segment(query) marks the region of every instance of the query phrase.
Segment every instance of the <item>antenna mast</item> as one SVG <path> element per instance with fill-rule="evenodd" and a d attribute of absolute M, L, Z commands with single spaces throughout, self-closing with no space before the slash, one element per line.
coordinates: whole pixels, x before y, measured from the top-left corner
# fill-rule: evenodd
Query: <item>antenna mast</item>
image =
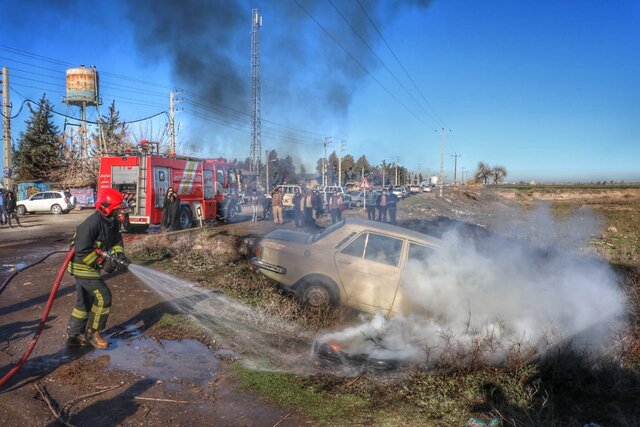
<path fill-rule="evenodd" d="M 261 123 L 260 100 L 260 63 L 259 52 L 260 28 L 262 25 L 262 17 L 259 13 L 259 9 L 252 9 L 252 16 L 251 47 L 251 77 L 252 81 L 251 90 L 251 148 L 250 152 L 251 164 L 250 170 L 256 174 L 256 186 L 259 186 L 260 176 L 261 152 Z"/>

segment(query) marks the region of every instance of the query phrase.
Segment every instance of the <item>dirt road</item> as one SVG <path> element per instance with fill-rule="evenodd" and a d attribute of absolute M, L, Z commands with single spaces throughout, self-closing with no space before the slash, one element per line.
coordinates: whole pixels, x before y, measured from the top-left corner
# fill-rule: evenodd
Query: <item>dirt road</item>
<path fill-rule="evenodd" d="M 0 392 L 0 417 L 7 426 L 40 425 L 56 425 L 54 416 L 45 402 L 41 400 L 34 386 L 44 387 L 59 407 L 67 406 L 63 412 L 68 422 L 75 425 L 188 425 L 271 426 L 283 420 L 280 425 L 300 425 L 307 421 L 286 409 L 261 405 L 255 396 L 238 392 L 228 374 L 228 352 L 212 349 L 196 340 L 177 341 L 154 339 L 154 326 L 163 314 L 172 311 L 171 307 L 129 273 L 111 276 L 107 280 L 113 294 L 113 307 L 108 324 L 111 345 L 108 351 L 71 351 L 63 347 L 68 316 L 75 301 L 74 278 L 65 275 L 45 329 L 35 350 L 26 365 Z M 19 273 L 0 296 L 0 375 L 4 375 L 21 356 L 37 326 L 54 278 L 65 255 L 57 254 L 41 264 Z M 18 264 L 32 262 L 50 251 L 66 248 L 76 225 L 92 211 L 82 211 L 66 215 L 37 215 L 22 217 L 24 228 L 0 229 L 0 259 L 4 269 L 0 273 L 3 279 Z M 255 230 L 258 234 L 269 229 L 266 223 L 239 223 L 221 227 Z M 105 387 L 114 388 L 92 397 L 74 400 L 84 395 L 104 391 Z"/>

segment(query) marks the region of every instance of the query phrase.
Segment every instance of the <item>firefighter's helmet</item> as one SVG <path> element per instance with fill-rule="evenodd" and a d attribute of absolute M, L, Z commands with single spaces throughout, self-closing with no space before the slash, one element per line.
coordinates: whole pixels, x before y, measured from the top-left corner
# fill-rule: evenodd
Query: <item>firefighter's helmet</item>
<path fill-rule="evenodd" d="M 111 188 L 101 191 L 96 201 L 95 206 L 98 211 L 104 216 L 109 216 L 117 210 L 125 209 L 126 207 L 123 195 L 118 191 L 114 189 Z"/>

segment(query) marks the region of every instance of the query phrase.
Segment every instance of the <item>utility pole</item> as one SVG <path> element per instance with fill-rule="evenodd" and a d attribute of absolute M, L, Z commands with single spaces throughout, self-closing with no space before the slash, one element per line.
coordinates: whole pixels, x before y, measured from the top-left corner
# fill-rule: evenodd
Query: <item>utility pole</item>
<path fill-rule="evenodd" d="M 338 180 L 338 186 L 342 188 L 342 173 L 341 168 L 342 150 L 345 145 L 346 145 L 346 141 L 345 140 L 341 140 L 339 144 L 338 164 L 339 168 L 338 175 L 339 175 Z"/>
<path fill-rule="evenodd" d="M 454 158 L 454 185 L 458 184 L 457 183 L 457 159 L 462 156 L 456 153 L 450 156 Z"/>
<path fill-rule="evenodd" d="M 444 179 L 444 154 L 445 134 L 445 130 L 446 129 L 442 128 L 441 147 L 441 158 L 439 184 L 439 197 L 443 197 Z"/>
<path fill-rule="evenodd" d="M 4 171 L 3 175 L 4 179 L 4 185 L 7 190 L 13 190 L 12 169 L 12 148 L 11 139 L 10 122 L 11 110 L 9 92 L 9 72 L 7 67 L 3 67 L 2 72 L 2 83 L 3 105 L 4 147 Z"/>
<path fill-rule="evenodd" d="M 266 193 L 264 194 L 268 194 L 269 192 L 269 163 L 268 150 L 265 150 L 265 167 L 266 175 L 265 179 L 266 183 Z"/>
<path fill-rule="evenodd" d="M 323 187 L 327 186 L 326 174 L 327 164 L 327 146 L 331 141 L 330 142 L 331 137 L 326 137 L 325 136 L 323 146 L 324 144 L 324 155 L 322 165 L 322 177 Z"/>
<path fill-rule="evenodd" d="M 399 156 L 396 156 L 395 163 L 395 186 L 398 186 L 398 170 Z"/>
<path fill-rule="evenodd" d="M 170 135 L 170 156 L 173 157 L 176 155 L 176 144 L 175 117 L 175 113 L 180 111 L 176 111 L 175 104 L 183 100 L 174 96 L 181 91 L 175 91 L 171 90 L 170 93 L 169 129 Z"/>
<path fill-rule="evenodd" d="M 461 167 L 462 183 L 464 185 L 466 183 L 464 175 L 466 174 L 464 174 L 465 170 L 465 167 L 463 166 Z"/>
<path fill-rule="evenodd" d="M 385 182 L 386 184 L 385 177 L 386 163 L 383 159 L 382 166 L 382 187 L 384 190 L 385 186 Z"/>

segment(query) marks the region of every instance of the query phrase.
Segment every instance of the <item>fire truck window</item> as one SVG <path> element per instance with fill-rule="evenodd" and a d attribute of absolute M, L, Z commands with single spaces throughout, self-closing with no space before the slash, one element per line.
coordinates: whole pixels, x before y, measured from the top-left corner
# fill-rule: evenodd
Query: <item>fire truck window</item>
<path fill-rule="evenodd" d="M 217 182 L 220 184 L 221 188 L 224 184 L 224 171 L 220 169 L 218 169 L 217 172 Z"/>
<path fill-rule="evenodd" d="M 229 182 L 233 184 L 237 183 L 236 182 L 236 177 L 235 170 L 230 169 L 228 172 Z"/>

